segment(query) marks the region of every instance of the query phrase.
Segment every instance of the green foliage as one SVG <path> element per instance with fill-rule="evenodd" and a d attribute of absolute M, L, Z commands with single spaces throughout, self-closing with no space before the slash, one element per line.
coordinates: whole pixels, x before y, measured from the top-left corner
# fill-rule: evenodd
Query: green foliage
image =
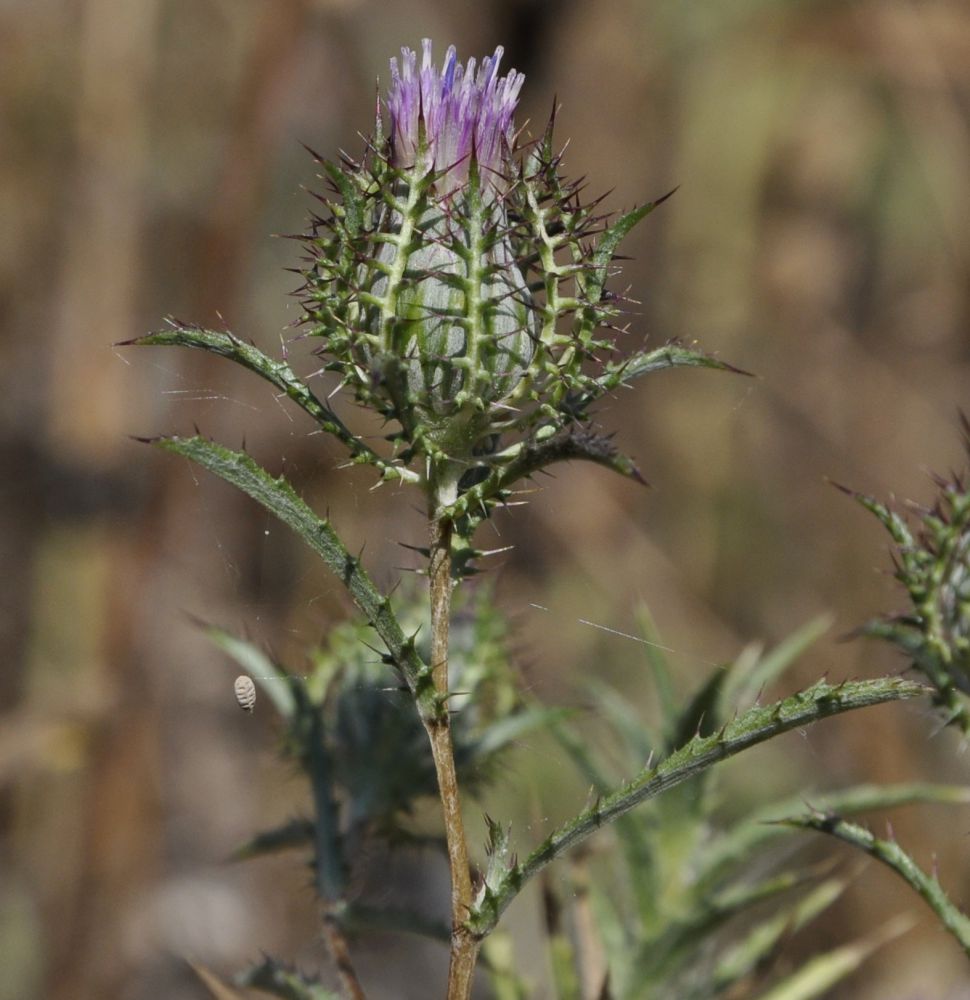
<path fill-rule="evenodd" d="M 305 383 L 298 378 L 287 363 L 269 357 L 252 345 L 243 342 L 228 332 L 223 333 L 173 321 L 169 328 L 129 341 L 126 346 L 182 346 L 200 350 L 229 359 L 259 376 L 290 399 L 314 420 L 324 432 L 331 434 L 347 447 L 353 462 L 371 465 L 380 471 L 384 480 L 416 481 L 418 477 L 398 463 L 385 461 L 348 429 L 333 410 L 319 399 Z"/>
<path fill-rule="evenodd" d="M 628 813 L 635 807 L 705 772 L 715 764 L 773 737 L 832 715 L 893 700 L 916 697 L 926 692 L 921 685 L 893 678 L 882 678 L 872 681 L 845 682 L 835 686 L 822 681 L 792 696 L 767 706 L 756 706 L 717 728 L 709 736 L 697 735 L 654 766 L 647 766 L 633 779 L 601 797 L 576 817 L 561 826 L 519 864 L 510 866 L 501 880 L 484 886 L 469 921 L 476 933 L 486 934 L 524 883 L 551 862 L 599 830 Z M 667 824 L 663 836 L 674 836 L 674 830 Z"/>
<path fill-rule="evenodd" d="M 914 533 L 903 516 L 872 498 L 861 494 L 851 494 L 880 520 L 893 540 L 896 578 L 906 589 L 911 605 L 907 611 L 874 619 L 860 629 L 861 634 L 883 639 L 897 646 L 936 689 L 933 701 L 944 710 L 947 724 L 955 725 L 966 735 L 970 735 L 970 555 L 970 491 L 964 474 L 948 477 L 934 476 L 937 494 L 931 507 L 911 506 L 919 526 Z M 965 450 L 970 458 L 970 423 L 963 417 Z"/>
<path fill-rule="evenodd" d="M 918 685 L 899 690 L 888 680 L 834 686 L 822 683 L 787 700 L 741 710 L 766 682 L 777 679 L 825 627 L 824 620 L 811 623 L 771 652 L 746 651 L 733 663 L 712 673 L 682 704 L 670 693 L 661 698 L 661 725 L 652 727 L 639 720 L 626 701 L 601 684 L 590 687 L 595 717 L 609 724 L 611 755 L 600 754 L 572 720 L 555 720 L 553 731 L 597 799 L 578 821 L 566 824 L 509 873 L 521 882 L 562 852 L 562 844 L 590 833 L 598 817 L 615 818 L 615 851 L 579 853 L 563 883 L 562 899 L 547 881 L 556 911 L 566 911 L 548 941 L 553 964 L 562 963 L 564 949 L 577 968 L 585 955 L 603 953 L 608 983 L 602 993 L 618 1000 L 713 1000 L 718 997 L 817 997 L 858 966 L 890 932 L 819 955 L 789 975 L 774 964 L 791 935 L 826 911 L 843 893 L 849 880 L 792 858 L 791 851 L 772 851 L 791 829 L 764 821 L 786 817 L 794 799 L 768 804 L 741 819 L 725 818 L 716 770 L 708 765 L 754 742 L 792 728 L 825 705 L 845 711 L 857 698 L 868 702 L 920 693 Z M 882 788 L 866 786 L 818 796 L 851 812 L 916 801 L 968 802 L 970 793 L 964 788 L 913 785 Z M 616 759 L 635 769 L 650 754 L 665 758 L 614 793 Z M 669 669 L 655 645 L 649 652 L 661 692 L 670 688 Z M 576 909 L 587 894 L 592 916 L 583 920 Z M 572 916 L 572 939 L 557 927 Z M 501 887 L 492 892 L 493 911 L 501 908 Z M 631 800 L 651 799 L 634 812 L 627 811 Z"/>
<path fill-rule="evenodd" d="M 826 833 L 853 845 L 898 873 L 932 908 L 945 928 L 951 933 L 970 958 L 970 919 L 951 902 L 937 879 L 925 873 L 893 838 L 891 831 L 886 839 L 877 838 L 868 830 L 833 813 L 825 813 L 817 811 L 784 820 L 792 827 Z"/>
<path fill-rule="evenodd" d="M 319 518 L 302 500 L 283 476 L 273 477 L 244 453 L 232 451 L 196 435 L 192 438 L 159 438 L 152 442 L 163 449 L 187 457 L 249 495 L 293 530 L 317 553 L 344 584 L 367 621 L 386 644 L 389 661 L 400 671 L 412 693 L 423 716 L 433 718 L 445 709 L 436 701 L 429 669 L 416 650 L 414 639 L 406 637 L 391 609 L 389 599 L 378 591 L 357 558 L 350 554 L 328 520 Z"/>
<path fill-rule="evenodd" d="M 262 961 L 237 977 L 238 985 L 255 989 L 284 1000 L 339 1000 L 339 995 L 324 987 L 316 977 L 309 976 L 269 958 Z"/>
<path fill-rule="evenodd" d="M 789 937 L 830 908 L 849 880 L 764 851 L 794 827 L 823 829 L 893 866 L 928 902 L 966 950 L 969 922 L 899 847 L 829 813 L 765 825 L 792 815 L 791 800 L 767 804 L 742 819 L 721 816 L 713 766 L 773 737 L 847 711 L 920 695 L 928 689 L 898 677 L 816 684 L 763 706 L 760 691 L 778 678 L 825 626 L 815 621 L 767 655 L 750 650 L 709 677 L 683 702 L 656 646 L 649 652 L 662 711 L 655 727 L 645 726 L 618 694 L 601 685 L 590 689 L 599 717 L 611 725 L 623 764 L 617 772 L 564 712 L 530 704 L 520 695 L 506 655 L 504 631 L 485 591 L 452 603 L 452 584 L 475 571 L 474 531 L 521 483 L 557 462 L 582 458 L 640 481 L 637 465 L 592 427 L 593 407 L 606 395 L 646 374 L 675 367 L 733 368 L 687 346 L 670 344 L 619 358 L 615 339 L 623 300 L 610 290 L 621 240 L 664 199 L 608 220 L 562 174 L 551 123 L 537 143 L 516 147 L 510 122 L 521 77 L 506 78 L 500 108 L 493 100 L 499 52 L 469 90 L 452 53 L 434 91 L 407 71 L 388 100 L 397 136 L 386 136 L 380 116 L 362 160 L 319 161 L 333 189 L 305 237 L 301 321 L 340 388 L 386 421 L 390 432 L 380 450 L 364 442 L 290 367 L 229 335 L 178 323 L 133 343 L 185 346 L 226 357 L 262 378 L 344 446 L 352 463 L 371 465 L 381 478 L 419 485 L 428 506 L 430 603 L 406 587 L 393 599 L 378 589 L 327 519 L 317 516 L 284 478 L 201 436 L 156 438 L 158 447 L 188 458 L 246 493 L 299 535 L 343 583 L 363 618 L 334 628 L 300 674 L 239 637 L 211 627 L 212 640 L 261 687 L 281 721 L 281 748 L 309 783 L 311 810 L 243 844 L 236 857 L 308 848 L 326 939 L 346 993 L 361 998 L 345 935 L 367 929 L 408 930 L 450 942 L 449 996 L 468 1000 L 477 951 L 522 887 L 541 876 L 551 968 L 559 999 L 702 1000 L 719 997 L 788 1000 L 820 996 L 899 930 L 895 924 L 815 957 L 786 975 L 772 966 Z M 859 498 L 886 526 L 896 547 L 897 575 L 912 600 L 910 612 L 873 621 L 863 631 L 900 646 L 929 681 L 950 722 L 970 731 L 970 492 L 957 477 L 937 480 L 940 495 L 912 534 L 906 519 L 870 498 Z M 501 754 L 521 733 L 548 726 L 593 789 L 589 804 L 518 860 L 510 825 L 488 817 L 485 864 L 472 889 L 458 788 L 473 792 L 496 780 Z M 347 889 L 354 863 L 375 841 L 386 851 L 443 844 L 413 827 L 417 805 L 438 793 L 442 801 L 452 882 L 451 926 L 403 909 L 368 906 Z M 818 803 L 846 812 L 914 801 L 966 801 L 966 789 L 911 785 L 826 792 Z M 330 1000 L 320 982 L 267 959 L 240 977 L 242 984 L 291 1000 Z M 520 1000 L 530 994 L 503 938 L 492 938 L 484 952 L 498 998 Z M 462 127 L 475 140 L 461 165 L 435 160 L 455 136 L 454 120 L 436 117 L 436 100 L 445 93 L 464 96 Z M 570 852 L 572 903 L 561 901 L 548 866 Z M 592 856 L 592 836 L 611 825 L 619 850 L 602 859 Z M 492 165 L 477 159 L 485 125 L 501 140 Z M 199 970 L 214 995 L 235 995 L 215 975 Z M 588 981 L 598 953 L 607 957 L 601 982 Z M 403 144 L 405 108 L 414 120 Z M 384 648 L 370 648 L 372 630 Z"/>
<path fill-rule="evenodd" d="M 481 553 L 471 542 L 478 524 L 511 498 L 517 484 L 557 462 L 585 459 L 642 482 L 636 463 L 618 452 L 610 437 L 592 429 L 592 408 L 602 397 L 644 375 L 680 366 L 739 371 L 689 346 L 669 344 L 620 358 L 613 338 L 622 300 L 605 286 L 618 272 L 615 255 L 622 239 L 664 199 L 636 208 L 611 222 L 579 198 L 581 184 L 564 180 L 550 125 L 540 143 L 508 151 L 502 198 L 491 198 L 473 163 L 466 186 L 441 198 L 439 175 L 393 164 L 380 122 L 362 161 L 320 162 L 333 189 L 304 239 L 308 255 L 301 292 L 306 330 L 320 340 L 325 369 L 336 374 L 358 403 L 381 415 L 391 428 L 386 455 L 356 436 L 289 366 L 231 335 L 173 321 L 169 327 L 127 343 L 148 346 L 183 346 L 220 355 L 259 375 L 345 446 L 353 463 L 374 466 L 383 481 L 413 482 L 425 490 L 436 516 L 454 524 L 453 572 L 468 576 Z"/>
<path fill-rule="evenodd" d="M 255 645 L 214 626 L 206 628 L 214 643 L 262 687 L 283 723 L 282 752 L 300 765 L 321 800 L 334 803 L 332 820 L 339 828 L 339 838 L 331 844 L 342 854 L 344 870 L 368 838 L 377 834 L 398 844 L 415 843 L 405 821 L 419 802 L 438 793 L 429 742 L 406 689 L 395 684 L 386 664 L 369 646 L 366 626 L 348 621 L 329 630 L 325 644 L 309 653 L 309 670 L 303 674 L 277 664 Z M 458 602 L 452 624 L 451 668 L 455 693 L 450 700 L 456 764 L 463 787 L 472 792 L 494 777 L 502 753 L 520 736 L 561 716 L 560 712 L 528 705 L 519 694 L 514 673 L 507 658 L 504 624 L 491 603 L 488 588 L 480 588 Z M 321 825 L 318 819 L 296 819 L 256 837 L 238 850 L 240 858 L 312 843 Z M 399 589 L 396 612 L 405 628 L 419 623 L 426 614 L 426 597 L 411 585 Z M 416 642 L 417 654 L 425 658 L 429 653 L 419 632 Z"/>

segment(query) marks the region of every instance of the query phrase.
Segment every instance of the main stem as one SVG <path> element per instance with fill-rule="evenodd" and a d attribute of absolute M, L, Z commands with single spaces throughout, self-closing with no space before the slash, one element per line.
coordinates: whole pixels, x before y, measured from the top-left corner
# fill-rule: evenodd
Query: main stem
<path fill-rule="evenodd" d="M 442 804 L 451 877 L 451 948 L 447 1000 L 469 1000 L 480 941 L 465 926 L 473 902 L 472 887 L 450 726 L 448 660 L 451 593 L 451 524 L 449 519 L 436 519 L 432 511 L 429 568 L 431 607 L 431 663 L 433 679 L 442 709 L 425 723 L 430 740 Z"/>

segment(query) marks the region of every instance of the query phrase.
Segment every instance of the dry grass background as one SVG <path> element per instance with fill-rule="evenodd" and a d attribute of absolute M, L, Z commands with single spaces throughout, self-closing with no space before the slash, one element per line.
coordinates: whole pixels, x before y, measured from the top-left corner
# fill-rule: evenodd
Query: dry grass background
<path fill-rule="evenodd" d="M 243 372 L 190 354 L 109 346 L 158 325 L 163 314 L 227 326 L 273 351 L 297 308 L 287 297 L 296 247 L 268 234 L 301 229 L 314 169 L 301 141 L 328 155 L 357 147 L 371 120 L 375 79 L 398 48 L 428 35 L 468 56 L 502 43 L 527 78 L 521 114 L 540 126 L 557 96 L 568 167 L 616 210 L 681 187 L 630 241 L 626 279 L 639 302 L 629 338 L 689 338 L 758 375 L 750 380 L 690 370 L 646 381 L 600 414 L 655 487 L 648 491 L 585 467 L 566 468 L 498 529 L 516 548 L 495 576 L 530 686 L 565 699 L 592 667 L 645 702 L 643 657 L 635 644 L 580 623 L 580 617 L 630 633 L 646 600 L 687 683 L 755 638 L 774 641 L 822 610 L 834 614 L 833 633 L 800 666 L 800 677 L 874 675 L 901 665 L 886 650 L 833 638 L 897 600 L 878 526 L 823 482 L 825 476 L 880 494 L 927 498 L 926 470 L 960 463 L 956 408 L 970 405 L 970 7 L 962 0 L 602 0 L 452 0 L 86 0 L 9 0 L 0 6 L 0 463 L 0 553 L 4 576 L 0 627 L 0 999 L 201 998 L 185 956 L 227 972 L 265 949 L 316 961 L 312 899 L 297 859 L 228 868 L 221 861 L 253 828 L 296 811 L 300 792 L 275 759 L 267 715 L 242 719 L 231 697 L 232 673 L 194 630 L 185 613 L 242 628 L 293 658 L 348 610 L 338 586 L 248 500 L 126 436 L 200 428 L 277 466 L 280 459 L 388 583 L 423 527 L 409 497 L 370 491 L 368 477 L 335 471 L 338 453 Z M 891 707 L 827 724 L 732 771 L 733 794 L 754 799 L 766 788 L 860 780 L 967 779 L 968 760 L 948 733 L 928 740 L 933 724 L 916 709 Z M 833 996 L 922 999 L 970 996 L 964 958 L 907 890 L 868 868 L 814 943 L 866 933 L 893 911 L 912 910 L 919 925 Z M 921 807 L 893 816 L 898 837 L 970 907 L 969 814 Z M 441 961 L 390 939 L 362 949 L 362 970 L 378 997 L 432 997 Z M 507 812 L 534 770 L 523 753 L 494 808 Z M 556 773 L 552 750 L 537 745 L 538 773 Z M 511 914 L 528 937 L 528 903 Z M 306 372 L 311 362 L 297 343 L 290 354 Z"/>

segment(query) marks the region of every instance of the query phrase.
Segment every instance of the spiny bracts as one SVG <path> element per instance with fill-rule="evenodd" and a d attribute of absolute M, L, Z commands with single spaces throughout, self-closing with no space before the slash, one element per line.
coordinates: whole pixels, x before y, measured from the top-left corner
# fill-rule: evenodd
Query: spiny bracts
<path fill-rule="evenodd" d="M 609 226 L 595 203 L 583 203 L 580 184 L 560 177 L 561 156 L 553 147 L 552 120 L 539 142 L 521 143 L 512 119 L 524 77 L 514 71 L 500 77 L 501 47 L 477 69 L 474 59 L 463 66 L 451 47 L 440 70 L 433 62 L 430 42 L 425 39 L 420 69 L 415 51 L 403 49 L 400 63 L 391 60 L 391 83 L 363 158 L 334 164 L 318 158 L 332 187 L 304 240 L 309 252 L 300 291 L 305 329 L 324 342 L 319 352 L 359 401 L 393 423 L 398 460 L 424 459 L 433 479 L 448 484 L 439 492 L 442 502 L 455 501 L 460 478 L 475 482 L 516 457 L 514 442 L 536 444 L 586 421 L 590 403 L 628 379 L 626 363 L 615 359 L 612 335 L 621 300 L 605 289 L 618 242 L 654 205 L 643 206 Z"/>
<path fill-rule="evenodd" d="M 871 497 L 849 491 L 861 504 L 877 516 L 892 536 L 895 577 L 905 587 L 911 604 L 907 610 L 872 620 L 859 629 L 862 634 L 888 640 L 901 649 L 936 688 L 935 702 L 946 712 L 946 721 L 970 735 L 970 485 L 967 473 L 933 477 L 938 492 L 931 507 L 910 506 L 919 524 L 915 532 L 905 517 Z M 970 420 L 962 416 L 965 452 L 970 461 Z"/>

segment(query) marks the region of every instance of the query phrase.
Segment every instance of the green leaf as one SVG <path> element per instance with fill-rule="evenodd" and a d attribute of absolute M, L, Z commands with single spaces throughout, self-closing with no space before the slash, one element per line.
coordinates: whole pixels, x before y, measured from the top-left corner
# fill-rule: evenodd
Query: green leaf
<path fill-rule="evenodd" d="M 412 641 L 406 638 L 391 608 L 389 599 L 378 590 L 362 567 L 359 558 L 352 557 L 328 521 L 318 517 L 297 494 L 289 482 L 282 476 L 274 478 L 247 455 L 233 451 L 197 435 L 191 438 L 166 437 L 150 440 L 158 447 L 190 459 L 246 493 L 293 530 L 317 553 L 344 584 L 357 606 L 384 642 L 394 663 L 401 671 L 417 702 L 419 710 L 427 718 L 435 718 L 442 711 L 436 699 L 430 671 L 419 656 Z"/>
<path fill-rule="evenodd" d="M 836 488 L 854 499 L 862 506 L 875 515 L 887 530 L 895 543 L 902 548 L 911 548 L 915 543 L 913 536 L 905 520 L 897 513 L 871 496 L 833 482 Z"/>
<path fill-rule="evenodd" d="M 714 972 L 713 982 L 716 992 L 725 990 L 749 974 L 775 952 L 783 938 L 802 928 L 835 902 L 845 889 L 846 881 L 839 879 L 830 879 L 821 883 L 793 905 L 780 910 L 756 925 L 720 959 Z"/>
<path fill-rule="evenodd" d="M 316 421 L 321 428 L 341 441 L 349 449 L 353 462 L 373 465 L 381 471 L 385 479 L 418 480 L 417 475 L 401 466 L 385 461 L 347 428 L 336 414 L 318 398 L 285 362 L 274 360 L 256 348 L 227 333 L 221 333 L 182 323 L 174 323 L 170 329 L 161 330 L 124 343 L 120 346 L 183 346 L 198 349 L 230 359 L 263 378 L 288 397 Z"/>
<path fill-rule="evenodd" d="M 846 682 L 836 685 L 821 681 L 807 689 L 772 705 L 753 707 L 712 735 L 696 737 L 655 767 L 647 768 L 633 780 L 600 800 L 554 832 L 520 864 L 510 867 L 506 874 L 495 881 L 490 893 L 471 912 L 469 924 L 476 933 L 485 934 L 490 930 L 524 883 L 561 855 L 636 806 L 695 776 L 714 764 L 775 736 L 826 717 L 884 702 L 920 696 L 928 692 L 924 686 L 897 678 L 886 677 L 873 680 Z"/>
<path fill-rule="evenodd" d="M 875 950 L 899 936 L 911 927 L 911 923 L 906 917 L 889 922 L 876 934 L 866 939 L 837 948 L 810 959 L 795 972 L 759 996 L 757 1000 L 811 1000 L 829 995 L 830 989 L 847 976 L 855 972 Z"/>
<path fill-rule="evenodd" d="M 349 236 L 356 237 L 362 228 L 364 221 L 364 202 L 360 195 L 357 186 L 349 175 L 338 166 L 330 161 L 318 159 L 325 172 L 341 193 L 344 225 Z"/>
<path fill-rule="evenodd" d="M 806 802 L 822 812 L 855 813 L 916 803 L 970 804 L 970 787 L 954 785 L 935 785 L 920 783 L 904 783 L 885 786 L 866 784 L 832 792 L 801 792 L 796 796 L 761 807 L 711 843 L 698 860 L 701 867 L 696 876 L 700 882 L 713 882 L 745 860 L 760 852 L 766 842 L 784 835 L 788 828 L 778 822 L 804 808 Z"/>
<path fill-rule="evenodd" d="M 447 517 L 454 521 L 469 515 L 476 516 L 499 498 L 506 498 L 508 490 L 515 484 L 556 463 L 577 460 L 588 461 L 602 466 L 641 483 L 645 482 L 632 460 L 618 452 L 615 446 L 609 438 L 574 427 L 550 438 L 523 441 L 488 459 L 492 469 L 484 479 L 465 490 L 454 503 L 437 511 L 435 517 Z"/>
<path fill-rule="evenodd" d="M 954 936 L 966 953 L 970 957 L 970 918 L 951 903 L 937 879 L 925 873 L 895 841 L 879 839 L 869 831 L 836 815 L 815 812 L 811 814 L 786 819 L 781 822 L 794 827 L 826 833 L 853 845 L 898 873 L 927 903 L 937 915 L 947 930 Z"/>
<path fill-rule="evenodd" d="M 609 266 L 613 259 L 620 243 L 639 222 L 674 194 L 676 188 L 658 199 L 633 209 L 621 216 L 604 231 L 598 242 L 591 259 L 591 272 L 585 281 L 583 290 L 588 301 L 595 303 L 599 301 L 608 276 Z"/>
<path fill-rule="evenodd" d="M 605 373 L 594 380 L 597 395 L 612 391 L 644 375 L 673 368 L 688 367 L 701 367 L 744 375 L 751 374 L 703 352 L 684 347 L 676 343 L 670 343 L 654 350 L 639 352 L 622 361 L 607 366 Z"/>

